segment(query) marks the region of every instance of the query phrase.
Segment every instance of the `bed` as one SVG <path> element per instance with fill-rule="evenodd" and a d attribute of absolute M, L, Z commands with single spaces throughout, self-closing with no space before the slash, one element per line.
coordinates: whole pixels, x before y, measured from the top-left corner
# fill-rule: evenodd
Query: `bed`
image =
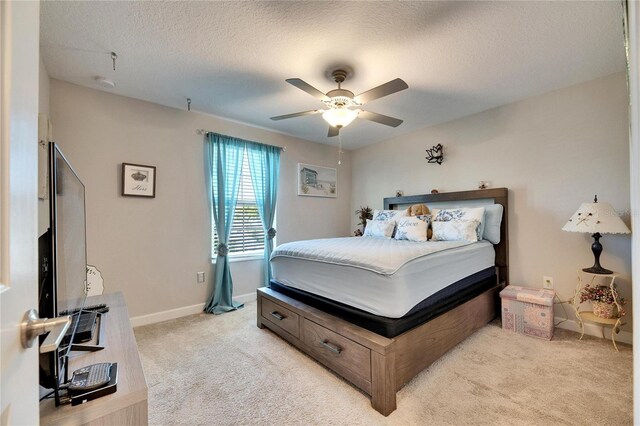
<path fill-rule="evenodd" d="M 485 241 L 476 243 L 446 242 L 413 243 L 405 241 L 358 238 L 330 239 L 291 243 L 279 246 L 272 257 L 274 276 L 271 287 L 258 289 L 257 326 L 269 329 L 338 374 L 370 396 L 373 408 L 386 416 L 396 409 L 396 392 L 413 377 L 449 350 L 495 317 L 497 293 L 508 281 L 508 190 L 504 188 L 389 198 L 384 199 L 385 209 L 397 209 L 422 202 L 430 207 L 453 207 L 501 204 L 504 210 L 500 230 L 500 243 L 494 245 Z"/>

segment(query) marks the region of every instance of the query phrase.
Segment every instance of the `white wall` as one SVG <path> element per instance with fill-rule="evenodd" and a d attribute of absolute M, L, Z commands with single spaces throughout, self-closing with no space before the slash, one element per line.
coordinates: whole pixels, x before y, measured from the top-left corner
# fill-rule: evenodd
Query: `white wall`
<path fill-rule="evenodd" d="M 406 195 L 427 193 L 436 187 L 440 192 L 475 189 L 480 180 L 490 181 L 492 187 L 509 187 L 510 280 L 513 284 L 542 287 L 542 275 L 554 276 L 556 289 L 563 300 L 569 299 L 574 293 L 577 269 L 593 265 L 590 235 L 562 232 L 561 228 L 582 202 L 589 202 L 596 193 L 601 201 L 608 201 L 620 212 L 624 213 L 623 219 L 628 225 L 630 204 L 629 177 L 628 97 L 624 73 L 618 73 L 601 79 L 570 87 L 432 127 L 356 150 L 352 152 L 353 196 L 351 211 L 364 204 L 381 209 L 383 197 L 393 196 L 396 189 L 403 189 Z M 605 235 L 601 241 L 604 247 L 602 266 L 621 272 L 619 286 L 623 295 L 629 299 L 631 292 L 630 236 L 626 235 Z M 446 151 L 445 162 L 441 165 L 426 163 L 424 150 L 442 142 Z M 556 315 L 563 315 L 562 310 L 556 307 Z"/>
<path fill-rule="evenodd" d="M 86 186 L 88 261 L 100 269 L 105 280 L 105 291 L 123 291 L 132 317 L 204 303 L 212 290 L 211 280 L 213 269 L 210 259 L 211 235 L 209 208 L 205 184 L 203 136 L 197 135 L 195 129 L 202 128 L 250 140 L 287 147 L 282 158 L 276 229 L 278 243 L 311 238 L 350 235 L 351 193 L 350 156 L 347 151 L 338 172 L 338 199 L 302 197 L 296 195 L 298 161 L 337 168 L 337 148 L 310 142 L 195 112 L 187 112 L 51 79 L 50 108 L 55 138 Z M 153 165 L 157 167 L 157 194 L 154 200 L 120 196 L 120 166 L 122 162 Z M 261 261 L 232 262 L 235 295 L 253 293 L 261 283 Z M 207 285 L 196 283 L 196 271 L 207 271 Z"/>
<path fill-rule="evenodd" d="M 50 83 L 49 76 L 44 63 L 40 56 L 39 63 L 39 113 L 44 114 L 49 114 Z"/>

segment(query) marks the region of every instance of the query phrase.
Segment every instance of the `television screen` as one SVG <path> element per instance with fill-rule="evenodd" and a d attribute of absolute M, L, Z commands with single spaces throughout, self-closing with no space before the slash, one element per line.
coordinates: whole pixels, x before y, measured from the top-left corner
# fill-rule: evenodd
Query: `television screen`
<path fill-rule="evenodd" d="M 87 276 L 85 198 L 85 187 L 56 144 L 50 142 L 49 157 L 49 194 L 50 228 L 39 240 L 40 276 L 40 300 L 39 307 L 41 316 L 53 317 L 62 315 L 63 311 L 81 310 L 84 306 L 86 295 Z M 66 343 L 55 351 L 40 355 L 40 384 L 46 388 L 53 388 L 58 380 L 62 380 L 64 359 L 69 353 L 75 332 L 72 327 L 70 339 L 65 339 Z M 78 321 L 74 321 L 71 326 L 77 326 Z"/>
<path fill-rule="evenodd" d="M 85 187 L 63 155 L 58 147 L 54 145 L 52 160 L 55 164 L 52 176 L 54 180 L 53 191 L 55 198 L 51 215 L 54 238 L 56 296 L 57 314 L 61 312 L 81 308 L 86 298 L 86 282 L 87 278 L 85 204 Z"/>

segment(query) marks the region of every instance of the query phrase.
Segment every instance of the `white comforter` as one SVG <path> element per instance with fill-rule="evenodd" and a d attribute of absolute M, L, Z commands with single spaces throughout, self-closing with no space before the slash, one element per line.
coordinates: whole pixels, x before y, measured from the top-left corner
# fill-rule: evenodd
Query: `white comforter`
<path fill-rule="evenodd" d="M 405 264 L 415 259 L 435 253 L 471 244 L 470 242 L 456 241 L 418 242 L 372 237 L 346 237 L 342 238 L 319 239 L 291 242 L 280 245 L 273 251 L 271 259 L 279 257 L 289 257 L 353 267 L 364 269 L 383 275 L 391 275 L 398 271 Z"/>

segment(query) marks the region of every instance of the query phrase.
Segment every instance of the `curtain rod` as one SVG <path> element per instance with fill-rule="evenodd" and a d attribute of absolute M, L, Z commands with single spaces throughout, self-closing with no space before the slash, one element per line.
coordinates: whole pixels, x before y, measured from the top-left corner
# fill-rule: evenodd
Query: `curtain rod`
<path fill-rule="evenodd" d="M 215 132 L 204 129 L 196 129 L 196 132 L 197 134 L 206 136 L 211 133 L 217 133 Z M 286 152 L 286 145 L 285 147 L 275 146 L 276 145 L 262 144 L 264 145 L 273 146 L 277 148 L 280 148 L 281 150 Z M 227 135 L 222 135 L 225 136 L 229 136 Z M 228 137 L 232 137 L 234 136 L 230 136 Z"/>

